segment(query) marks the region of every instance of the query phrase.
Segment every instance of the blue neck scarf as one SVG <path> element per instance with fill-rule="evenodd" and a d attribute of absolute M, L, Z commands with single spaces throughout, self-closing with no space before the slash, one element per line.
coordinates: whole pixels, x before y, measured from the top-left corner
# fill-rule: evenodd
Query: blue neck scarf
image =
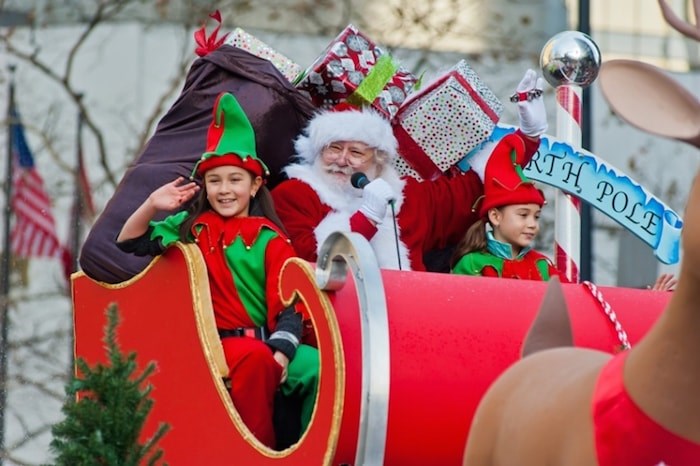
<path fill-rule="evenodd" d="M 514 259 L 513 254 L 513 249 L 511 244 L 499 241 L 494 236 L 492 231 L 488 230 L 486 233 L 487 239 L 487 251 L 497 257 L 510 260 L 515 259 L 520 259 L 532 249 L 531 245 L 524 247 Z"/>

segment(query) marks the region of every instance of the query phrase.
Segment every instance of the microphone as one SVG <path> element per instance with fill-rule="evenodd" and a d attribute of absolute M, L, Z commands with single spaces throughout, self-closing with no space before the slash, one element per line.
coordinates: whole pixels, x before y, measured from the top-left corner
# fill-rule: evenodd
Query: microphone
<path fill-rule="evenodd" d="M 365 186 L 371 182 L 366 175 L 362 172 L 356 172 L 352 174 L 350 181 L 352 186 L 358 189 L 364 189 Z"/>
<path fill-rule="evenodd" d="M 362 172 L 356 172 L 351 175 L 350 183 L 353 187 L 359 189 L 364 189 L 370 182 L 367 176 Z M 393 206 L 396 200 L 392 198 L 387 202 Z"/>
<path fill-rule="evenodd" d="M 390 199 L 388 202 L 391 208 L 393 222 L 395 242 L 396 248 L 398 268 L 400 270 L 402 270 L 401 261 L 401 256 L 399 246 L 399 236 L 397 228 L 396 214 L 395 209 L 395 199 Z M 370 182 L 367 176 L 362 172 L 356 172 L 351 175 L 350 181 L 352 186 L 358 189 L 364 189 Z"/>

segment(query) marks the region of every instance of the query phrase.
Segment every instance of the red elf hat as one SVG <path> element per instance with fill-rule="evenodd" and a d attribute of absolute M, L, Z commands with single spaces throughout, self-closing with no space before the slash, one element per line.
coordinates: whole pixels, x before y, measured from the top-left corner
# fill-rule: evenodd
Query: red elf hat
<path fill-rule="evenodd" d="M 540 206 L 544 205 L 545 201 L 542 191 L 535 187 L 534 183 L 523 175 L 521 164 L 524 160 L 525 148 L 524 143 L 518 135 L 511 134 L 506 136 L 497 144 L 488 160 L 485 170 L 483 202 L 479 212 L 481 217 L 486 217 L 489 209 L 515 204 L 536 204 Z"/>

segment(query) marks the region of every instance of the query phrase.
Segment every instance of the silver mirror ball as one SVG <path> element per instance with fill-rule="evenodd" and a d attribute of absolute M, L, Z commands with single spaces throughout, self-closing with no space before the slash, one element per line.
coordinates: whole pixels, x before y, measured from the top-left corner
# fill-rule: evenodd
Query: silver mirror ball
<path fill-rule="evenodd" d="M 577 31 L 564 31 L 552 37 L 543 47 L 540 57 L 540 66 L 544 77 L 549 84 L 555 88 L 564 85 L 577 85 L 581 87 L 587 87 L 596 79 L 601 65 L 601 55 L 598 46 L 587 34 Z"/>

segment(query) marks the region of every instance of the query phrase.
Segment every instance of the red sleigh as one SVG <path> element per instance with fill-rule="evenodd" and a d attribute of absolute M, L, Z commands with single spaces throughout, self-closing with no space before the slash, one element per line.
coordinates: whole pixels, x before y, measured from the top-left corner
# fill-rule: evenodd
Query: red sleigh
<path fill-rule="evenodd" d="M 169 423 L 172 428 L 159 443 L 169 464 L 287 464 L 306 465 L 317 464 L 460 465 L 471 420 L 481 396 L 498 375 L 519 358 L 521 342 L 535 315 L 547 285 L 541 282 L 469 277 L 419 272 L 379 271 L 369 246 L 361 237 L 336 233 L 325 243 L 316 269 L 302 260 L 292 259 L 285 265 L 280 280 L 281 296 L 290 301 L 297 296 L 307 303 L 315 328 L 321 359 L 320 390 L 310 428 L 294 446 L 279 452 L 262 447 L 241 422 L 224 386 L 225 365 L 214 322 L 205 267 L 197 249 L 190 244 L 172 248 L 135 278 L 113 286 L 96 282 L 81 273 L 74 275 L 73 285 L 76 355 L 91 363 L 104 360 L 103 331 L 106 321 L 104 310 L 111 301 L 118 304 L 122 322 L 117 331 L 122 351 L 136 351 L 140 368 L 155 360 L 158 370 L 149 379 L 155 404 L 142 435 L 150 438 L 159 423 Z M 575 345 L 613 352 L 619 348 L 620 337 L 610 317 L 586 286 L 572 284 L 563 286 L 569 304 Z M 663 311 L 671 293 L 604 287 L 601 292 L 634 346 Z"/>

